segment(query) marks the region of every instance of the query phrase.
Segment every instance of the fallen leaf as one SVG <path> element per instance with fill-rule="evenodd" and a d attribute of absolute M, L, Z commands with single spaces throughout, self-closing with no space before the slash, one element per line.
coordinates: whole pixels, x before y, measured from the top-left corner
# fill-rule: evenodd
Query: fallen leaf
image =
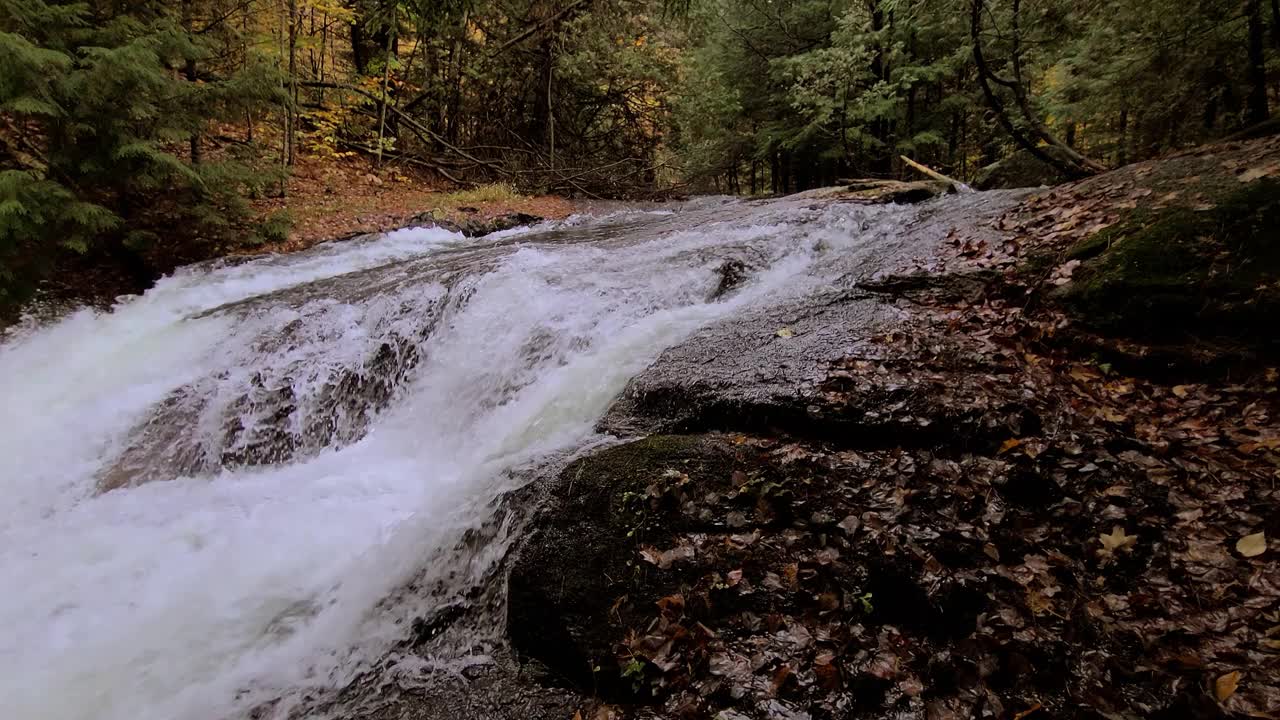
<path fill-rule="evenodd" d="M 776 335 L 781 338 L 785 339 L 793 337 L 795 333 L 790 327 L 784 327 L 776 331 Z"/>
<path fill-rule="evenodd" d="M 1119 526 L 1115 526 L 1110 534 L 1103 534 L 1098 537 L 1105 551 L 1109 553 L 1119 549 L 1127 548 L 1136 544 L 1137 540 L 1137 536 L 1132 536 L 1126 535 L 1124 529 Z"/>
<path fill-rule="evenodd" d="M 1171 388 L 1174 395 L 1180 398 L 1185 398 L 1188 394 L 1191 386 L 1185 385 L 1178 385 Z"/>
<path fill-rule="evenodd" d="M 1102 413 L 1103 416 L 1107 421 L 1119 423 L 1127 420 L 1127 416 L 1111 408 L 1105 408 Z"/>
<path fill-rule="evenodd" d="M 1003 454 L 1021 445 L 1023 441 L 1016 438 L 1011 438 L 1003 442 L 997 454 Z"/>
<path fill-rule="evenodd" d="M 1027 709 L 1014 715 L 1013 720 L 1022 720 L 1033 713 L 1034 713 L 1043 708 L 1042 703 L 1037 702 Z"/>
<path fill-rule="evenodd" d="M 1267 547 L 1265 531 L 1245 536 L 1239 539 L 1236 544 L 1236 549 L 1243 557 L 1255 557 L 1261 555 L 1266 551 Z"/>
<path fill-rule="evenodd" d="M 1235 693 L 1239 683 L 1240 675 L 1239 671 L 1233 671 L 1217 678 L 1214 688 L 1216 697 L 1219 702 L 1224 702 L 1228 699 Z"/>
<path fill-rule="evenodd" d="M 1280 169 L 1280 165 L 1273 164 L 1271 165 L 1258 167 L 1249 169 L 1240 175 L 1238 180 L 1243 183 L 1249 183 L 1276 173 Z"/>

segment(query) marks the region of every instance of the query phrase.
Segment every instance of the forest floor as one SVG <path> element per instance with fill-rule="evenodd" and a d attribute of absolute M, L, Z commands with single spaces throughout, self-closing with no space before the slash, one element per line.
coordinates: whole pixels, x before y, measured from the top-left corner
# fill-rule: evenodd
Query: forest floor
<path fill-rule="evenodd" d="M 777 320 L 732 328 L 712 337 L 735 358 L 693 347 L 672 349 L 633 384 L 611 421 L 654 433 L 582 459 L 549 483 L 545 509 L 512 571 L 509 627 L 527 673 L 552 687 L 578 687 L 583 697 L 566 716 L 808 720 L 812 718 L 1280 718 L 1280 376 L 1272 300 L 1280 282 L 1276 263 L 1280 139 L 1209 147 L 1027 196 L 992 220 L 956 227 L 938 253 L 908 272 L 866 281 L 763 341 Z M 810 353 L 784 350 L 875 314 L 876 303 L 905 311 L 906 321 L 858 326 L 858 351 L 833 361 L 808 360 L 822 379 L 738 395 L 735 387 L 796 370 Z M 1143 273 L 1123 286 L 1132 323 L 1102 329 L 1071 300 L 1074 285 L 1093 289 L 1119 271 Z M 1195 231 L 1157 239 L 1153 255 L 1177 271 L 1173 281 L 1159 275 L 1168 267 L 1134 262 L 1144 233 L 1173 216 Z M 1172 316 L 1163 303 L 1206 288 L 1214 294 Z M 1233 294 L 1214 284 L 1221 275 L 1248 275 L 1251 285 Z M 1201 274 L 1176 265 L 1185 254 L 1208 269 Z M 1268 325 L 1249 325 L 1260 307 Z M 1218 331 L 1200 324 L 1210 310 Z"/>
<path fill-rule="evenodd" d="M 378 169 L 371 160 L 361 157 L 326 159 L 302 156 L 289 179 L 287 197 L 262 199 L 253 204 L 260 216 L 283 210 L 287 212 L 294 224 L 288 240 L 245 249 L 250 254 L 296 251 L 327 240 L 361 234 L 387 231 L 403 227 L 416 217 L 431 212 L 436 219 L 457 223 L 470 220 L 486 220 L 517 213 L 548 219 L 563 219 L 574 212 L 575 205 L 567 199 L 554 196 L 525 196 L 504 185 L 483 186 L 470 190 L 443 189 L 435 182 L 412 170 L 393 166 Z"/>

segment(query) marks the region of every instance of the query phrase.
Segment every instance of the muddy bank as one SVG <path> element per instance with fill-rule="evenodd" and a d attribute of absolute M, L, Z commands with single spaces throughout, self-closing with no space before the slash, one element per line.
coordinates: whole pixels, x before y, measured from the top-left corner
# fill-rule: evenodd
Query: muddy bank
<path fill-rule="evenodd" d="M 1098 350 L 1140 359 L 1193 343 L 1184 335 L 1142 332 L 1150 324 L 1102 322 L 1068 292 L 1096 281 L 1099 272 L 1065 252 L 1125 219 L 1151 195 L 1140 180 L 1163 169 L 1140 167 L 1057 191 L 1060 195 L 985 196 L 967 218 L 924 212 L 911 230 L 856 259 L 830 292 L 795 305 L 719 323 L 670 351 L 630 385 L 601 426 L 632 441 L 578 460 L 545 486 L 545 504 L 511 570 L 508 631 L 521 666 L 545 689 L 580 694 L 574 709 L 585 717 L 639 716 L 747 718 L 930 717 L 1244 717 L 1280 708 L 1280 573 L 1266 539 L 1279 537 L 1277 381 L 1266 339 L 1249 347 L 1254 363 L 1203 366 L 1189 353 L 1118 367 Z M 1223 186 L 1224 207 L 1270 145 L 1222 148 L 1195 173 L 1165 166 L 1162 181 L 1193 188 Z M 1090 224 L 1059 198 L 1101 192 L 1094 209 L 1109 220 Z M 1143 287 L 1163 298 L 1169 285 L 1139 283 L 1115 314 L 1141 312 Z M 1264 287 L 1233 302 L 1248 323 L 1271 292 Z M 1132 248 L 1113 238 L 1092 259 Z M 1042 229 L 1027 218 L 1049 213 L 1057 224 Z M 1129 277 L 1144 270 L 1119 256 Z M 1204 280 L 1188 273 L 1183 288 Z"/>

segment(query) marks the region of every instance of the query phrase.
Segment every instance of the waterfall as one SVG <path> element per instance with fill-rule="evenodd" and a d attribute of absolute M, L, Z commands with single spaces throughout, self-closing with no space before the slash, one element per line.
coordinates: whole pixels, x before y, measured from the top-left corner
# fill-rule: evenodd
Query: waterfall
<path fill-rule="evenodd" d="M 530 470 L 601 440 L 593 426 L 627 382 L 665 349 L 720 319 L 838 282 L 829 260 L 850 257 L 896 231 L 918 211 L 908 207 L 704 200 L 684 205 L 587 217 L 471 240 L 437 229 L 409 229 L 236 264 L 212 264 L 184 269 L 108 312 L 81 310 L 49 325 L 19 327 L 0 344 L 0 588 L 0 703 L 7 717 L 37 720 L 181 720 L 239 716 L 265 703 L 339 687 L 384 658 L 406 634 L 407 621 L 484 579 L 512 538 L 503 528 L 492 529 L 484 546 L 461 558 L 454 549 L 468 531 L 494 524 L 495 500 L 527 480 Z M 743 283 L 723 292 L 720 268 L 730 260 L 745 270 Z M 761 342 L 779 341 L 774 328 L 762 328 Z M 405 592 L 408 582 L 433 592 Z"/>

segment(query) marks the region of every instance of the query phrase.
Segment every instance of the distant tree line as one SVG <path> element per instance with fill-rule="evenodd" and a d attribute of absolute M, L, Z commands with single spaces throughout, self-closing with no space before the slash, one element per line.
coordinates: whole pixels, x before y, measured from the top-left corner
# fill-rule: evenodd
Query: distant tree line
<path fill-rule="evenodd" d="M 284 178 L 301 153 L 322 157 L 367 156 L 375 161 L 416 167 L 454 184 L 505 181 L 522 189 L 602 197 L 645 197 L 668 191 L 787 192 L 851 177 L 905 175 L 900 154 L 962 179 L 1020 147 L 1079 175 L 1237 132 L 1266 121 L 1279 96 L 1280 0 L 547 0 L 0 0 L 0 305 L 25 295 L 60 253 L 177 253 L 196 245 L 227 247 L 287 233 L 286 217 L 249 217 L 246 198 L 284 193 Z"/>

